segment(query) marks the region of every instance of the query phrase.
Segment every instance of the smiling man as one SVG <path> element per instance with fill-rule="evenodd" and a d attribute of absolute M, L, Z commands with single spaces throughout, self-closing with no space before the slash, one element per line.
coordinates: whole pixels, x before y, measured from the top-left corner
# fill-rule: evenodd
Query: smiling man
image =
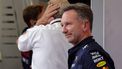
<path fill-rule="evenodd" d="M 61 23 L 62 27 L 62 31 L 65 35 L 69 42 L 73 44 L 75 46 L 70 49 L 69 50 L 69 57 L 68 61 L 69 65 L 69 69 L 115 69 L 113 60 L 111 58 L 107 52 L 97 43 L 93 37 L 92 32 L 93 15 L 91 8 L 87 5 L 82 3 L 77 3 L 79 4 L 72 4 L 63 9 L 62 14 L 63 14 L 62 16 Z"/>

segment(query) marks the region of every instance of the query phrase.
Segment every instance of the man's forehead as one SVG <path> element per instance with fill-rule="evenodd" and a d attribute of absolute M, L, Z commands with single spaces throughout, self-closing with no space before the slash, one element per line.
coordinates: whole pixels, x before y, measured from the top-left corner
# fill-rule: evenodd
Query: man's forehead
<path fill-rule="evenodd" d="M 71 9 L 66 11 L 62 14 L 65 15 L 63 14 L 72 15 L 77 15 L 77 12 L 73 9 Z"/>

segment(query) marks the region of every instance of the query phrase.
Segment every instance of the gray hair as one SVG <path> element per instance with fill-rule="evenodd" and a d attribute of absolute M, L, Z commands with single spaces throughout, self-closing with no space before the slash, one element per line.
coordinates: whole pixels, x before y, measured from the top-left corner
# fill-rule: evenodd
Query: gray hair
<path fill-rule="evenodd" d="M 58 14 L 57 12 L 54 16 L 54 18 L 61 18 L 61 12 L 63 8 L 67 7 L 70 3 L 66 0 L 59 0 L 58 4 L 60 8 L 58 10 Z"/>

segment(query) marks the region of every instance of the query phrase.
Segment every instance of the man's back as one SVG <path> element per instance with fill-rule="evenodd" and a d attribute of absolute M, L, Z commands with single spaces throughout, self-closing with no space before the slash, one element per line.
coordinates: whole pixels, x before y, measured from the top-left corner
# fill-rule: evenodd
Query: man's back
<path fill-rule="evenodd" d="M 67 51 L 69 46 L 70 47 L 69 43 L 68 42 L 63 34 L 60 29 L 60 23 L 55 23 L 53 24 L 49 24 L 45 26 L 43 25 L 38 26 L 34 26 L 33 28 L 27 30 L 26 34 L 21 36 L 20 36 L 18 45 L 22 46 L 20 47 L 19 48 L 20 50 L 25 51 L 32 49 L 33 50 L 32 63 L 32 69 L 43 69 L 41 68 L 46 69 L 68 69 L 67 60 L 68 56 Z M 26 45 L 27 47 L 25 48 L 23 48 L 21 47 Z"/>

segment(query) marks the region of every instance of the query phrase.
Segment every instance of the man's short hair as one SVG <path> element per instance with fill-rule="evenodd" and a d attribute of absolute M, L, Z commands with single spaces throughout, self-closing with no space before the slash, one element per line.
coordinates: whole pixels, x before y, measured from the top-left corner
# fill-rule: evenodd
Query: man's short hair
<path fill-rule="evenodd" d="M 37 20 L 38 16 L 42 11 L 43 10 L 43 6 L 39 5 L 31 5 L 27 7 L 23 10 L 23 18 L 27 25 L 30 26 L 31 26 L 30 22 L 31 18 L 33 20 Z"/>
<path fill-rule="evenodd" d="M 76 11 L 76 13 L 77 13 L 80 18 L 81 16 L 81 19 L 88 19 L 90 23 L 90 29 L 92 30 L 93 17 L 93 13 L 91 9 L 88 5 L 81 3 L 77 3 L 75 4 L 71 4 L 66 7 L 62 9 L 61 14 L 62 16 L 63 14 L 63 13 L 67 11 L 72 10 Z"/>
<path fill-rule="evenodd" d="M 48 3 L 49 4 L 58 4 L 60 8 L 56 10 L 58 10 L 58 13 L 54 14 L 53 17 L 56 18 L 61 18 L 60 11 L 61 13 L 62 8 L 66 7 L 69 3 L 67 0 L 58 0 L 55 2 L 56 1 L 53 2 L 54 1 L 52 0 L 52 3 L 50 0 Z"/>
<path fill-rule="evenodd" d="M 91 0 L 69 0 L 67 1 L 71 4 L 80 3 L 84 3 L 90 6 Z"/>

